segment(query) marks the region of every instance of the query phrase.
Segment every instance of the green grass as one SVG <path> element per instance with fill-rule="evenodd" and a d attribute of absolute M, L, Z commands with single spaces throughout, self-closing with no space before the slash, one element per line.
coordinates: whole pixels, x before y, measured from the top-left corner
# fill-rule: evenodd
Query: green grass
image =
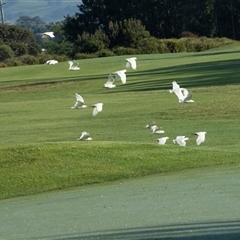
<path fill-rule="evenodd" d="M 240 88 L 239 82 L 240 72 L 240 44 L 199 53 L 157 54 L 137 56 L 138 68 L 127 72 L 127 82 L 124 86 L 118 81 L 116 89 L 106 89 L 102 87 L 106 81 L 109 73 L 125 68 L 125 56 L 79 60 L 81 71 L 69 71 L 67 62 L 51 66 L 43 65 L 16 67 L 1 69 L 0 92 L 1 97 L 0 106 L 1 118 L 0 145 L 0 199 L 80 186 L 88 184 L 101 183 L 122 179 L 210 166 L 240 164 L 240 144 L 239 140 L 240 124 L 240 108 L 239 104 Z M 173 80 L 192 91 L 195 104 L 179 104 L 175 95 L 168 92 Z M 160 136 L 151 134 L 144 126 L 153 121 L 163 127 L 170 139 L 165 146 L 159 146 L 155 140 Z M 85 109 L 77 110 L 70 109 L 75 102 L 75 92 L 80 93 L 89 107 Z M 178 135 L 185 135 L 190 138 L 185 148 L 174 145 L 171 140 Z M 195 136 L 190 134 L 196 131 L 207 131 L 206 141 L 200 146 L 195 145 Z M 92 116 L 91 103 L 104 102 L 103 111 L 95 117 Z M 82 142 L 76 141 L 82 131 L 88 131 L 94 140 L 90 142 Z"/>

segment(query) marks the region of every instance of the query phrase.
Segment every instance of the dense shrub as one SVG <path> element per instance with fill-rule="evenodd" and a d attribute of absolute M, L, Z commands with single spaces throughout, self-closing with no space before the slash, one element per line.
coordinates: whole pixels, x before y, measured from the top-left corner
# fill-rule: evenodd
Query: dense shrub
<path fill-rule="evenodd" d="M 105 57 L 114 56 L 115 55 L 114 52 L 110 51 L 112 50 L 107 49 L 103 49 L 95 53 L 97 55 L 95 56 L 101 57 Z"/>
<path fill-rule="evenodd" d="M 9 42 L 8 44 L 11 48 L 13 50 L 15 58 L 16 57 L 21 56 L 25 54 L 28 54 L 28 50 L 27 45 L 23 44 L 24 43 L 13 42 Z"/>
<path fill-rule="evenodd" d="M 188 38 L 186 37 L 193 38 L 198 38 L 198 35 L 195 34 L 189 31 L 184 31 L 180 34 L 180 38 Z"/>
<path fill-rule="evenodd" d="M 166 40 L 164 39 L 158 39 L 158 53 L 169 53 L 170 52 L 168 47 L 166 43 Z"/>
<path fill-rule="evenodd" d="M 12 58 L 14 55 L 14 53 L 10 46 L 6 45 L 1 45 L 0 48 L 0 61 L 4 61 L 8 59 L 8 58 Z"/>
<path fill-rule="evenodd" d="M 35 56 L 39 56 L 37 55 L 41 54 L 42 50 L 42 47 L 39 45 L 34 43 L 28 46 L 28 54 Z"/>
<path fill-rule="evenodd" d="M 6 66 L 10 67 L 19 66 L 23 65 L 22 61 L 21 61 L 17 58 L 10 58 L 5 61 Z"/>
<path fill-rule="evenodd" d="M 31 55 L 25 55 L 20 57 L 19 56 L 19 60 L 25 65 L 34 65 L 39 63 L 36 57 L 35 57 Z"/>
<path fill-rule="evenodd" d="M 43 46 L 44 49 L 47 49 L 47 52 L 48 54 L 63 55 L 73 56 L 75 52 L 75 48 L 74 44 L 66 41 L 62 42 L 58 42 L 50 41 L 43 44 Z"/>
<path fill-rule="evenodd" d="M 82 35 L 78 35 L 78 38 L 76 43 L 77 47 L 77 49 L 79 52 L 88 53 L 94 53 L 99 51 L 105 48 L 105 46 L 104 42 L 95 37 L 95 35 L 87 33 L 88 32 L 83 32 L 83 34 Z"/>
<path fill-rule="evenodd" d="M 92 54 L 82 53 L 76 53 L 74 58 L 77 59 L 84 59 L 95 58 L 98 56 L 96 54 Z"/>
<path fill-rule="evenodd" d="M 111 50 L 113 51 L 115 55 L 130 55 L 137 54 L 138 52 L 138 50 L 134 48 L 124 47 L 118 46 L 116 47 L 115 47 Z"/>
<path fill-rule="evenodd" d="M 150 54 L 159 53 L 159 46 L 158 39 L 157 39 L 153 37 L 148 37 L 150 38 L 146 38 L 139 40 L 139 42 L 137 44 L 137 49 L 139 54 Z"/>
<path fill-rule="evenodd" d="M 0 62 L 0 68 L 4 68 L 9 66 L 4 62 Z"/>

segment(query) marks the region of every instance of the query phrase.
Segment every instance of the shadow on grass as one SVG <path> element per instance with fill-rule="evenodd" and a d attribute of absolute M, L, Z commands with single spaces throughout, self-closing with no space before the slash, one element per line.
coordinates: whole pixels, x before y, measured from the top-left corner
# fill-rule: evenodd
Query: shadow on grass
<path fill-rule="evenodd" d="M 83 235 L 81 234 L 71 234 L 51 236 L 45 236 L 41 238 L 54 240 L 61 239 L 75 240 L 79 239 L 84 240 L 90 240 L 100 239 L 104 240 L 121 239 L 132 240 L 161 239 L 184 240 L 240 240 L 240 220 L 235 221 L 222 221 L 216 222 L 196 223 L 190 224 L 168 225 L 158 226 L 152 227 L 138 228 L 118 229 L 114 231 L 110 231 L 90 232 Z"/>
<path fill-rule="evenodd" d="M 235 84 L 240 84 L 240 60 L 236 59 L 234 60 L 216 61 L 200 63 L 185 64 L 167 67 L 161 67 L 153 69 L 139 71 L 139 70 L 127 72 L 127 84 L 121 84 L 120 80 L 117 83 L 117 87 L 107 92 L 108 93 L 141 91 L 164 90 L 173 88 L 172 87 L 171 81 L 176 81 L 183 87 L 188 88 L 214 86 L 221 86 Z M 102 81 L 102 86 L 107 80 L 108 73 L 104 74 L 94 75 L 57 78 L 50 78 L 35 80 L 32 83 L 32 80 L 20 81 L 14 80 L 5 82 L 6 86 L 1 87 L 1 89 L 6 89 L 16 87 L 24 88 L 30 86 L 49 85 L 69 83 L 86 83 L 90 81 L 98 80 Z M 98 92 L 100 93 L 104 93 L 104 87 Z M 137 79 L 133 82 L 131 82 L 131 78 Z"/>
<path fill-rule="evenodd" d="M 113 92 L 141 91 L 162 90 L 171 89 L 172 87 L 171 81 L 176 81 L 183 87 L 190 88 L 198 87 L 217 86 L 221 86 L 235 84 L 240 84 L 240 60 L 228 60 L 224 61 L 218 61 L 199 63 L 187 64 L 163 68 L 159 68 L 143 71 L 131 72 L 129 76 L 142 79 L 146 78 L 146 81 L 139 81 L 131 82 L 127 80 L 127 84 L 118 86 L 118 88 L 114 89 Z M 148 77 L 151 76 L 151 79 Z"/>

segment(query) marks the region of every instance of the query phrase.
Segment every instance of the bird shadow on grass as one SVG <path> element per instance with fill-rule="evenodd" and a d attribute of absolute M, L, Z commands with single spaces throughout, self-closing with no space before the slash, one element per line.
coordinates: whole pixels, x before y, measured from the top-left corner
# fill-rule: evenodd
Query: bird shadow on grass
<path fill-rule="evenodd" d="M 132 228 L 120 229 L 105 231 L 89 232 L 85 234 L 65 234 L 53 236 L 45 236 L 37 239 L 50 239 L 54 240 L 59 239 L 78 240 L 93 240 L 97 239 L 108 240 L 116 239 L 137 240 L 163 239 L 182 240 L 240 240 L 240 220 L 234 221 L 227 221 L 194 223 L 186 224 L 166 225 L 150 227 Z"/>
<path fill-rule="evenodd" d="M 240 60 L 228 60 L 224 61 L 217 61 L 200 63 L 186 64 L 181 65 L 162 68 L 158 68 L 149 70 L 141 71 L 134 73 L 129 74 L 129 77 L 138 78 L 142 79 L 146 78 L 147 80 L 143 80 L 131 82 L 131 80 L 127 78 L 127 84 L 125 85 L 118 86 L 118 88 L 114 89 L 114 92 L 143 91 L 161 90 L 172 89 L 172 81 L 177 81 L 182 87 L 191 88 L 197 87 L 220 86 L 238 84 L 240 84 L 240 70 L 239 66 L 240 64 Z"/>

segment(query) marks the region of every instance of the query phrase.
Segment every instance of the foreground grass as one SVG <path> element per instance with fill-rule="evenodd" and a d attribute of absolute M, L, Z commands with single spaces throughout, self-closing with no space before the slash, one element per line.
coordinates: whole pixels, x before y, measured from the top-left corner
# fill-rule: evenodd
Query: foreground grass
<path fill-rule="evenodd" d="M 136 71 L 131 70 L 127 71 L 127 82 L 124 86 L 118 82 L 115 89 L 104 89 L 102 85 L 106 82 L 108 73 L 125 68 L 125 56 L 97 59 L 80 60 L 81 71 L 71 72 L 67 70 L 68 64 L 63 62 L 53 66 L 41 65 L 1 69 L 0 92 L 1 96 L 0 109 L 1 115 L 0 122 L 1 126 L 0 139 L 0 198 L 5 198 L 79 186 L 87 184 L 100 183 L 121 179 L 209 166 L 240 164 L 240 144 L 239 139 L 240 125 L 239 121 L 240 115 L 239 97 L 240 93 L 239 79 L 240 75 L 240 45 L 199 53 L 142 55 L 138 56 L 138 67 Z M 195 100 L 195 104 L 179 104 L 175 95 L 168 93 L 173 80 L 192 91 Z M 74 110 L 70 108 L 75 102 L 74 92 L 80 93 L 84 98 L 88 106 L 97 102 L 104 102 L 103 112 L 93 118 L 91 107 L 81 110 Z M 165 146 L 158 146 L 156 140 L 159 136 L 151 134 L 144 126 L 153 121 L 163 127 L 170 139 Z M 195 137 L 191 133 L 197 131 L 207 131 L 206 142 L 199 147 L 195 146 Z M 185 135 L 190 138 L 185 149 L 174 145 L 171 140 L 178 135 Z M 93 138 L 92 142 L 76 142 L 82 131 L 88 131 Z"/>
<path fill-rule="evenodd" d="M 239 158 L 240 150 L 202 147 L 183 148 L 174 146 L 159 146 L 151 144 L 143 144 L 115 142 L 86 142 L 74 143 L 65 142 L 61 143 L 49 143 L 26 145 L 20 145 L 16 147 L 1 148 L 0 152 L 3 159 L 9 159 L 6 161 L 1 161 L 0 176 L 1 174 L 0 191 L 1 198 L 12 197 L 18 195 L 23 195 L 68 188 L 96 183 L 102 183 L 116 180 L 170 172 L 209 166 L 226 165 L 234 165 L 239 164 Z"/>

